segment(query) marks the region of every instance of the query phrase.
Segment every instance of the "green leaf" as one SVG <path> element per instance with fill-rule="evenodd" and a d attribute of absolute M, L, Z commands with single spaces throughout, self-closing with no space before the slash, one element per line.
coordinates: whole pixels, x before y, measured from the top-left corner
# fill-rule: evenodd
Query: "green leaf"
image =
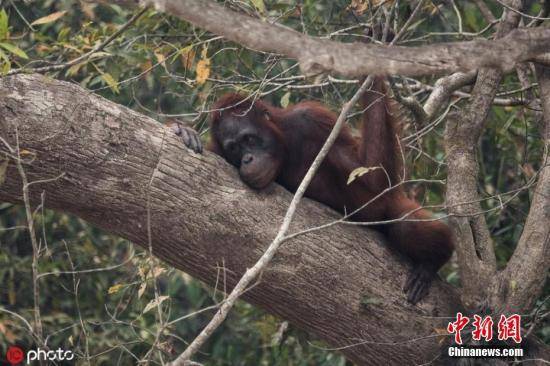
<path fill-rule="evenodd" d="M 73 77 L 78 74 L 78 72 L 83 65 L 85 65 L 85 62 L 81 62 L 71 66 L 66 72 L 66 76 L 70 76 Z"/>
<path fill-rule="evenodd" d="M 283 108 L 287 108 L 289 104 L 290 92 L 286 92 L 282 97 L 280 101 L 280 103 Z"/>
<path fill-rule="evenodd" d="M 8 56 L 0 49 L 0 75 L 6 75 L 9 71 L 11 67 L 11 64 Z"/>
<path fill-rule="evenodd" d="M 264 0 L 250 0 L 252 4 L 256 7 L 261 14 L 265 13 L 266 9 L 265 5 L 263 1 Z"/>
<path fill-rule="evenodd" d="M 11 44 L 7 43 L 0 42 L 0 46 L 13 54 L 24 59 L 28 59 L 28 57 L 26 53 L 22 50 L 16 46 Z"/>
<path fill-rule="evenodd" d="M 108 294 L 114 294 L 120 291 L 120 289 L 122 289 L 124 285 L 122 284 L 118 284 L 111 286 L 108 290 Z"/>
<path fill-rule="evenodd" d="M 4 60 L 5 62 L 9 64 L 10 62 L 9 58 L 0 48 L 0 60 Z"/>
<path fill-rule="evenodd" d="M 61 42 L 66 41 L 69 39 L 70 31 L 71 33 L 71 28 L 69 27 L 63 27 L 59 32 L 57 38 L 58 41 Z"/>
<path fill-rule="evenodd" d="M 270 9 L 273 10 L 277 10 L 283 12 L 287 11 L 291 6 L 291 4 L 279 3 L 272 3 L 274 4 L 270 4 Z"/>
<path fill-rule="evenodd" d="M 0 10 L 0 40 L 2 39 L 6 39 L 8 36 L 8 16 L 4 9 Z"/>
<path fill-rule="evenodd" d="M 5 63 L 0 63 L 0 75 L 7 75 L 11 68 L 11 64 L 8 62 L 3 62 Z"/>
<path fill-rule="evenodd" d="M 111 74 L 107 73 L 103 73 L 101 76 L 102 79 L 106 82 L 113 92 L 117 93 L 118 94 L 119 93 L 118 82 L 113 78 Z"/>
<path fill-rule="evenodd" d="M 374 170 L 381 169 L 381 167 L 377 166 L 375 167 L 361 167 L 357 168 L 351 172 L 348 178 L 347 185 L 351 184 L 356 178 L 358 178 L 367 173 Z"/>

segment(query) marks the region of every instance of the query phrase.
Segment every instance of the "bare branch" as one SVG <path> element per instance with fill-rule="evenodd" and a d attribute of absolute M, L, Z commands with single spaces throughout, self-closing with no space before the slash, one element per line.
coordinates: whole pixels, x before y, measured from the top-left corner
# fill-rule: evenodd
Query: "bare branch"
<path fill-rule="evenodd" d="M 450 97 L 454 92 L 464 86 L 471 84 L 475 81 L 477 74 L 477 70 L 474 70 L 467 73 L 456 73 L 439 79 L 434 85 L 432 92 L 427 100 L 424 104 L 424 109 L 429 119 L 433 118 L 442 106 Z"/>
<path fill-rule="evenodd" d="M 36 335 L 38 340 L 42 345 L 43 341 L 43 329 L 40 308 L 40 286 L 38 278 L 39 274 L 38 266 L 40 255 L 40 247 L 36 235 L 34 223 L 34 218 L 31 207 L 29 192 L 29 182 L 24 167 L 23 159 L 21 156 L 21 149 L 17 127 L 15 130 L 15 152 L 16 156 L 14 160 L 22 183 L 22 197 L 25 210 L 25 214 L 27 223 L 27 227 L 31 241 L 32 249 L 32 261 L 31 265 L 33 289 L 34 328 L 34 332 Z"/>

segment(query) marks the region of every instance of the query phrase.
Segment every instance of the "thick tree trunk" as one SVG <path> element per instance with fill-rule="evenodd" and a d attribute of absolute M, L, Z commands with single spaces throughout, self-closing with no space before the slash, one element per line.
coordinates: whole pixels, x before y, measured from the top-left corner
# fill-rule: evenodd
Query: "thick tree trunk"
<path fill-rule="evenodd" d="M 17 135 L 26 160 L 35 159 L 24 166 L 30 181 L 61 177 L 53 182 L 33 184 L 30 188 L 34 201 L 44 192 L 46 207 L 75 214 L 103 229 L 129 239 L 147 248 L 147 207 L 149 201 L 154 255 L 212 286 L 217 279 L 217 266 L 225 265 L 228 285 L 232 286 L 249 266 L 253 264 L 274 237 L 291 197 L 284 189 L 275 185 L 262 192 L 251 191 L 240 182 L 234 169 L 212 154 L 199 155 L 189 152 L 171 132 L 150 118 L 96 96 L 75 85 L 35 75 L 18 75 L 0 79 L 0 137 L 15 149 Z M 385 364 L 398 365 L 421 364 L 437 356 L 440 347 L 435 329 L 444 328 L 448 319 L 456 314 L 458 295 L 448 286 L 436 281 L 425 300 L 415 307 L 407 303 L 401 290 L 409 265 L 388 250 L 379 234 L 361 227 L 338 225 L 298 237 L 284 244 L 258 285 L 245 294 L 245 300 L 285 319 L 336 347 L 345 347 L 342 351 L 350 360 L 363 365 Z M 306 199 L 301 205 L 292 228 L 293 232 L 335 220 L 339 215 L 319 204 Z M 12 160 L 8 167 L 5 182 L 0 187 L 0 200 L 21 202 L 21 182 Z M 4 142 L 0 141 L 1 151 L 7 151 Z"/>

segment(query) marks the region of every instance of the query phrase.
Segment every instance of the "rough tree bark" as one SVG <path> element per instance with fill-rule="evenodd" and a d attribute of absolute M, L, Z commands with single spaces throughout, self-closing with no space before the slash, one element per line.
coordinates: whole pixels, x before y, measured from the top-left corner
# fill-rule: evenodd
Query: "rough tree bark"
<path fill-rule="evenodd" d="M 254 192 L 244 186 L 233 169 L 213 154 L 197 155 L 186 150 L 170 131 L 152 119 L 99 97 L 75 85 L 35 75 L 18 75 L 0 79 L 0 137 L 14 148 L 16 141 L 16 130 L 26 159 L 33 158 L 25 167 L 30 182 L 64 175 L 53 182 L 35 184 L 30 187 L 32 197 L 37 200 L 44 191 L 46 207 L 75 214 L 103 229 L 147 247 L 147 196 L 150 195 L 150 204 L 154 255 L 210 285 L 215 284 L 218 266 L 225 264 L 228 286 L 233 286 L 248 266 L 254 263 L 275 235 L 291 197 L 284 189 L 275 185 L 263 192 Z M 458 296 L 450 287 L 438 281 L 434 284 L 427 299 L 417 306 L 408 305 L 401 290 L 409 264 L 388 251 L 380 235 L 364 228 L 351 226 L 334 226 L 328 229 L 300 236 L 284 244 L 257 286 L 243 296 L 245 300 L 285 319 L 337 347 L 348 347 L 341 351 L 351 360 L 359 364 L 420 364 L 431 360 L 438 355 L 439 345 L 435 329 L 445 327 L 448 317 L 456 315 Z M 304 200 L 299 210 L 291 231 L 307 228 L 336 219 L 339 215 L 314 201 Z M 12 162 L 8 168 L 5 182 L 0 187 L 0 201 L 21 202 L 21 182 Z M 380 304 L 364 306 L 361 301 L 367 298 L 379 300 Z M 0 141 L 1 151 L 7 151 L 4 143 Z"/>

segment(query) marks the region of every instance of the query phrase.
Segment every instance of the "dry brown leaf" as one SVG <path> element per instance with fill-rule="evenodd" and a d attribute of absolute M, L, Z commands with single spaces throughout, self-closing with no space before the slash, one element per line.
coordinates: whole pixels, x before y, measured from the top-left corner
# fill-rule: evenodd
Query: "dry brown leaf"
<path fill-rule="evenodd" d="M 210 74 L 210 60 L 207 56 L 207 50 L 208 49 L 204 48 L 201 54 L 201 60 L 197 63 L 196 70 L 196 81 L 198 85 L 202 85 L 208 78 Z"/>
<path fill-rule="evenodd" d="M 158 63 L 164 65 L 166 58 L 161 52 L 155 51 L 154 53 Z"/>
<path fill-rule="evenodd" d="M 38 19 L 31 23 L 31 25 L 37 25 L 49 23 L 53 22 L 57 20 L 67 13 L 67 11 L 58 11 L 60 12 L 55 12 L 44 17 L 42 17 Z"/>
<path fill-rule="evenodd" d="M 394 0 L 389 1 L 383 0 L 352 0 L 349 6 L 348 5 L 348 9 L 352 10 L 355 14 L 360 15 L 364 14 L 369 8 L 370 5 L 375 6 L 382 5 L 387 6 L 391 6 L 394 1 Z"/>

